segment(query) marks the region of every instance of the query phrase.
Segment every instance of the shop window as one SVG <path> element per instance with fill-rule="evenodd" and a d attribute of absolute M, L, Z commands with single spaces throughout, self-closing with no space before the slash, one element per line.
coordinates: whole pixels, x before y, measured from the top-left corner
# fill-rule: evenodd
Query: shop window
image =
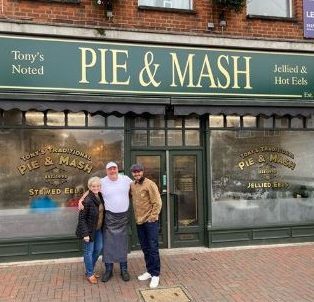
<path fill-rule="evenodd" d="M 258 0 L 248 0 L 247 3 L 247 12 L 249 16 L 275 17 L 287 18 L 291 18 L 292 16 L 292 0 L 262 0 L 264 1 Z"/>
<path fill-rule="evenodd" d="M 183 145 L 183 141 L 182 130 L 168 130 L 168 137 L 167 135 L 168 146 L 181 146 Z"/>
<path fill-rule="evenodd" d="M 145 130 L 135 130 L 132 132 L 131 141 L 131 145 L 134 146 L 147 146 L 147 131 Z"/>
<path fill-rule="evenodd" d="M 105 127 L 105 117 L 103 115 L 99 114 L 88 114 L 88 127 Z"/>
<path fill-rule="evenodd" d="M 254 116 L 243 116 L 242 121 L 243 119 L 243 127 L 246 128 L 256 128 L 256 117 Z"/>
<path fill-rule="evenodd" d="M 163 130 L 151 130 L 150 132 L 149 130 L 150 140 L 150 145 L 153 146 L 164 146 L 165 144 L 165 131 Z"/>
<path fill-rule="evenodd" d="M 287 117 L 276 117 L 275 120 L 275 128 L 288 128 L 289 126 L 289 118 Z"/>
<path fill-rule="evenodd" d="M 149 127 L 152 128 L 165 128 L 165 120 L 164 116 L 155 116 L 150 118 L 149 119 Z"/>
<path fill-rule="evenodd" d="M 138 2 L 138 6 L 141 7 L 161 8 L 171 9 L 175 9 L 192 10 L 192 0 L 139 0 Z"/>
<path fill-rule="evenodd" d="M 143 117 L 137 117 L 133 119 L 132 121 L 133 123 L 132 122 L 132 127 L 137 128 L 147 128 L 147 119 Z"/>
<path fill-rule="evenodd" d="M 0 132 L 0 150 L 1 154 L 0 177 L 1 184 L 0 191 L 0 239 L 26 238 L 73 235 L 77 221 L 77 203 L 82 194 L 87 188 L 87 181 L 92 176 L 104 177 L 104 162 L 115 160 L 123 170 L 124 131 L 116 129 L 112 130 L 96 129 L 35 129 L 31 128 L 23 129 L 11 128 Z"/>
<path fill-rule="evenodd" d="M 254 135 L 246 137 L 233 134 L 239 130 L 211 130 L 210 135 L 211 179 L 212 223 L 213 227 L 220 228 L 265 227 L 276 225 L 303 225 L 314 221 L 314 187 L 313 182 L 314 154 L 308 150 L 314 149 L 314 131 L 281 131 L 268 130 L 268 134 L 264 131 L 250 130 Z M 274 135 L 267 135 L 272 131 Z"/>
<path fill-rule="evenodd" d="M 23 119 L 22 111 L 18 110 L 11 110 L 7 111 L 4 111 L 3 116 L 3 121 L 4 125 L 8 125 L 8 126 L 12 125 L 13 126 L 22 125 L 22 121 Z"/>
<path fill-rule="evenodd" d="M 224 126 L 224 116 L 222 115 L 210 115 L 209 118 L 209 127 L 212 128 L 223 128 Z"/>
<path fill-rule="evenodd" d="M 306 119 L 306 128 L 313 129 L 314 127 L 314 115 L 312 115 Z"/>
<path fill-rule="evenodd" d="M 235 128 L 239 128 L 240 126 L 240 117 L 238 116 L 227 116 L 226 120 L 227 122 L 227 127 Z"/>
<path fill-rule="evenodd" d="M 199 117 L 187 117 L 185 120 L 185 128 L 199 128 L 200 126 L 200 122 Z"/>
<path fill-rule="evenodd" d="M 47 126 L 58 127 L 66 126 L 65 125 L 65 113 L 63 112 L 48 111 L 47 114 Z"/>
<path fill-rule="evenodd" d="M 68 113 L 68 126 L 77 127 L 84 127 L 86 123 L 86 116 L 84 112 L 72 113 L 70 113 L 72 112 Z"/>
<path fill-rule="evenodd" d="M 31 126 L 43 126 L 44 124 L 44 114 L 43 112 L 33 111 L 29 111 L 25 113 L 25 119 L 26 125 Z"/>
<path fill-rule="evenodd" d="M 273 128 L 274 126 L 274 121 L 273 117 L 270 117 L 260 116 L 258 120 L 258 128 L 266 129 L 269 128 Z"/>
<path fill-rule="evenodd" d="M 183 118 L 179 117 L 175 117 L 173 118 L 169 118 L 167 121 L 167 127 L 170 128 L 182 128 L 183 126 Z"/>
<path fill-rule="evenodd" d="M 302 117 L 293 117 L 295 118 L 291 118 L 291 128 L 304 128 L 304 118 Z"/>
<path fill-rule="evenodd" d="M 185 133 L 185 145 L 188 146 L 199 146 L 200 144 L 200 135 L 198 130 L 186 130 Z"/>
<path fill-rule="evenodd" d="M 124 127 L 124 117 L 118 117 L 114 115 L 109 115 L 107 118 L 107 126 L 110 127 L 116 128 L 117 126 L 117 128 L 122 127 Z"/>

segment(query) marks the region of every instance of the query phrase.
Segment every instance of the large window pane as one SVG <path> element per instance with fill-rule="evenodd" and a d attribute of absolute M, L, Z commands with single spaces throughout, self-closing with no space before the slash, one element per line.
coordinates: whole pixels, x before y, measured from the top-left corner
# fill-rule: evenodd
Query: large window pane
<path fill-rule="evenodd" d="M 26 125 L 31 126 L 43 126 L 44 124 L 44 114 L 43 112 L 33 111 L 29 111 L 25 113 L 25 117 Z"/>
<path fill-rule="evenodd" d="M 196 157 L 192 155 L 181 155 L 177 156 L 174 156 L 170 159 L 173 164 L 173 171 L 174 193 L 176 200 L 173 200 L 176 204 L 178 215 L 178 220 L 179 226 L 195 225 L 198 221 L 198 215 L 197 217 L 198 209 L 197 179 L 196 164 Z"/>
<path fill-rule="evenodd" d="M 182 130 L 168 130 L 168 146 L 182 146 L 183 144 Z"/>
<path fill-rule="evenodd" d="M 77 113 L 68 113 L 68 126 L 79 127 L 84 127 L 85 125 L 85 119 L 86 117 L 84 112 L 79 112 Z"/>
<path fill-rule="evenodd" d="M 104 162 L 115 160 L 123 170 L 123 131 L 98 130 L 36 129 L 17 129 L 13 130 L 0 130 L 0 151 L 2 155 L 0 169 L 0 238 L 48 236 L 73 235 L 77 220 L 77 200 L 87 188 L 87 180 L 92 176 L 104 176 Z"/>
<path fill-rule="evenodd" d="M 163 8 L 185 9 L 190 10 L 192 9 L 192 0 L 139 0 L 138 3 L 139 6 L 160 7 Z"/>
<path fill-rule="evenodd" d="M 291 6 L 291 0 L 262 0 L 264 1 L 258 0 L 248 0 L 247 3 L 247 11 L 249 15 L 267 16 L 282 17 L 292 17 Z"/>
<path fill-rule="evenodd" d="M 219 227 L 264 226 L 311 223 L 314 219 L 314 184 L 313 180 L 314 160 L 314 153 L 308 151 L 314 149 L 314 132 L 292 131 L 277 131 L 270 135 L 271 130 L 267 131 L 250 131 L 248 136 L 238 135 L 238 131 L 212 130 L 210 140 L 212 171 L 212 226 Z"/>
<path fill-rule="evenodd" d="M 200 135 L 198 130 L 186 130 L 185 133 L 185 145 L 188 146 L 199 146 L 200 144 Z"/>
<path fill-rule="evenodd" d="M 153 146 L 164 146 L 165 144 L 165 131 L 163 130 L 151 130 L 150 132 L 149 130 L 150 136 L 150 145 Z"/>

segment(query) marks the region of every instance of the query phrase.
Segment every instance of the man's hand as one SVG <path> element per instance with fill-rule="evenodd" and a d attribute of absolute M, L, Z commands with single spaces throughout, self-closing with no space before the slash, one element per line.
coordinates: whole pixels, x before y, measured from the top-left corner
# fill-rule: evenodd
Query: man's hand
<path fill-rule="evenodd" d="M 79 200 L 78 203 L 78 210 L 84 210 L 84 207 L 83 202 L 85 198 L 88 194 L 88 192 L 87 190 Z"/>
<path fill-rule="evenodd" d="M 85 200 L 81 198 L 78 203 L 78 210 L 81 210 L 79 211 L 84 210 L 83 200 Z"/>

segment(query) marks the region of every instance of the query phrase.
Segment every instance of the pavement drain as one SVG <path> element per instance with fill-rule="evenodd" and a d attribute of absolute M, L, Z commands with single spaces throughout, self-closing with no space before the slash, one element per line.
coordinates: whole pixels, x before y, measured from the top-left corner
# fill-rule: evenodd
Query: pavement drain
<path fill-rule="evenodd" d="M 175 287 L 165 288 L 139 290 L 144 302 L 190 302 L 192 301 L 187 295 L 183 289 L 179 286 Z"/>

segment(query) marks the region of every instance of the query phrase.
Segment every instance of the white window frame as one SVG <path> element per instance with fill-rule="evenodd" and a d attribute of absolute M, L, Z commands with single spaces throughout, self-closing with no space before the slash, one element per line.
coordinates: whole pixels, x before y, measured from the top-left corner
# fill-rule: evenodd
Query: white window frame
<path fill-rule="evenodd" d="M 259 12 L 253 8 L 252 6 L 250 10 L 250 4 L 252 5 L 253 1 L 254 2 L 259 5 L 265 5 L 265 7 L 271 7 L 269 6 L 268 5 L 268 1 L 273 2 L 275 1 L 273 0 L 262 0 L 264 1 L 258 0 L 247 0 L 247 15 L 250 16 L 268 17 L 285 18 L 292 18 L 293 16 L 293 0 L 281 0 L 284 1 L 289 1 L 288 7 L 288 11 L 284 12 L 287 14 L 283 15 L 275 12 L 277 11 L 274 10 L 270 11 L 274 13 L 268 13 L 267 10 L 263 13 L 264 12 Z"/>
<path fill-rule="evenodd" d="M 193 0 L 138 0 L 138 6 L 148 8 L 146 7 L 155 8 L 161 9 L 159 8 L 182 10 L 193 10 Z M 178 3 L 182 3 L 184 2 L 188 5 L 183 6 L 175 5 Z M 157 3 L 160 2 L 160 5 Z"/>

